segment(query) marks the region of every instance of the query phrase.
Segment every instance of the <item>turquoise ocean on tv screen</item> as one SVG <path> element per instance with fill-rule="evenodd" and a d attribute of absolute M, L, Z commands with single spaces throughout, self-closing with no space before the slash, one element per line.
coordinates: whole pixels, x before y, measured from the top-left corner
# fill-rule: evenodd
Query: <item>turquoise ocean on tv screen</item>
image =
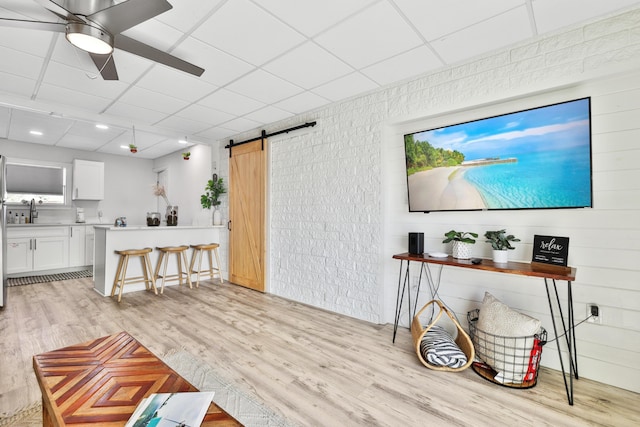
<path fill-rule="evenodd" d="M 588 147 L 574 147 L 569 149 L 529 153 L 517 155 L 518 162 L 471 167 L 465 173 L 464 178 L 478 189 L 489 209 L 520 208 L 573 207 L 591 206 L 590 152 Z"/>

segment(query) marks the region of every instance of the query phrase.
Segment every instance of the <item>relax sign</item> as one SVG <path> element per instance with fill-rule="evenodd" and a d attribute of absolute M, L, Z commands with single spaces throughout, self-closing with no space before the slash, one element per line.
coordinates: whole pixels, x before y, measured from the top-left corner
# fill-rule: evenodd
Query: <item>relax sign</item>
<path fill-rule="evenodd" d="M 569 243 L 569 238 L 567 237 L 544 236 L 534 235 L 533 255 L 532 262 L 544 263 L 559 266 L 567 266 L 568 251 Z"/>

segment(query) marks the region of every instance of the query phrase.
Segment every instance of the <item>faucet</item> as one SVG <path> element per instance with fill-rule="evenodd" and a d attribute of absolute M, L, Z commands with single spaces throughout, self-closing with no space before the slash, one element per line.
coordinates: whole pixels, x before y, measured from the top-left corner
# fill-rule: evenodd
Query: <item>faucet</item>
<path fill-rule="evenodd" d="M 29 222 L 32 223 L 34 222 L 34 219 L 38 217 L 38 213 L 36 210 L 35 200 L 33 198 L 30 203 L 30 207 Z"/>

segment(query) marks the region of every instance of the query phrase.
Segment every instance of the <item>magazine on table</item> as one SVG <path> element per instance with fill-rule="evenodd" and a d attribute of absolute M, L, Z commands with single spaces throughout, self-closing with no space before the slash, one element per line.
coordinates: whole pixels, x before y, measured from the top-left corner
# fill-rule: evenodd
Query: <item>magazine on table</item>
<path fill-rule="evenodd" d="M 180 393 L 161 393 L 153 394 L 141 401 L 125 426 L 126 427 L 193 427 L 200 426 L 205 416 L 214 396 L 214 392 L 182 392 Z"/>

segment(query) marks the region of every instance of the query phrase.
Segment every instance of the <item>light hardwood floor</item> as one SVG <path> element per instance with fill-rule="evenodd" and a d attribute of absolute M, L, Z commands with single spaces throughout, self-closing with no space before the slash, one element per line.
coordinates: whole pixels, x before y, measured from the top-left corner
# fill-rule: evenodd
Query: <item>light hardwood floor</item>
<path fill-rule="evenodd" d="M 33 355 L 125 330 L 158 355 L 182 348 L 213 366 L 240 389 L 252 393 L 274 410 L 293 422 L 305 426 L 415 426 L 474 425 L 625 426 L 640 425 L 640 395 L 584 379 L 575 383 L 575 406 L 568 406 L 560 372 L 542 369 L 537 386 L 528 390 L 516 390 L 494 385 L 476 375 L 471 369 L 456 373 L 429 370 L 420 364 L 412 349 L 410 331 L 401 328 L 395 344 L 391 342 L 392 326 L 372 324 L 225 283 L 220 285 L 202 281 L 199 289 L 169 287 L 159 297 L 144 291 L 124 295 L 121 304 L 93 292 L 91 278 L 8 288 L 8 306 L 0 314 L 1 353 L 0 358 L 0 415 L 41 399 L 30 361 Z"/>

